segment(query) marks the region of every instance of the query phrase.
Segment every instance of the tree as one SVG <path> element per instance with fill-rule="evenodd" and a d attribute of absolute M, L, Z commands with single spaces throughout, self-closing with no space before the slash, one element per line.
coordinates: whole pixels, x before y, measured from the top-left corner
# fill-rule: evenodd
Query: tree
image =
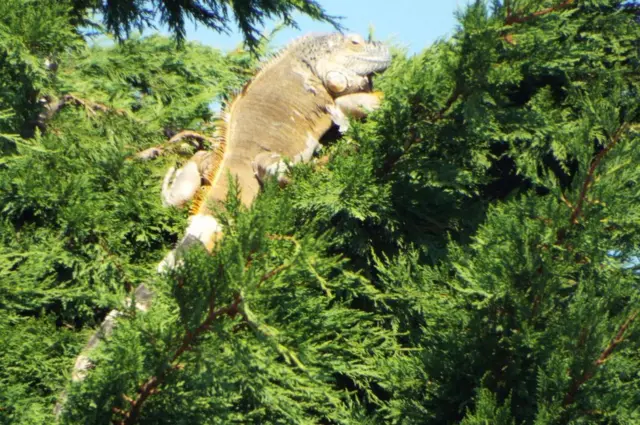
<path fill-rule="evenodd" d="M 6 8 L 15 16 L 1 30 L 0 74 L 20 83 L 1 86 L 0 105 L 15 115 L 0 122 L 4 143 L 0 171 L 1 238 L 0 259 L 0 340 L 0 422 L 37 423 L 53 421 L 53 404 L 63 388 L 69 393 L 61 423 L 236 423 L 629 424 L 640 422 L 640 298 L 637 259 L 640 255 L 639 79 L 640 33 L 635 9 L 626 1 L 475 2 L 460 14 L 456 34 L 411 57 L 397 50 L 392 67 L 374 81 L 386 93 L 382 108 L 326 149 L 328 164 L 295 166 L 291 185 L 284 189 L 269 183 L 249 212 L 240 207 L 233 189 L 221 217 L 228 232 L 213 257 L 195 247 L 185 258 L 185 266 L 166 276 L 155 275 L 155 265 L 183 231 L 185 212 L 162 209 L 158 194 L 164 170 L 181 152 L 150 162 L 135 161 L 133 154 L 186 129 L 206 134 L 214 125 L 208 104 L 238 88 L 256 65 L 244 51 L 228 55 L 190 42 L 175 51 L 175 43 L 162 37 L 130 38 L 115 46 L 86 48 L 76 37 L 74 16 L 56 13 L 58 35 L 21 33 L 24 23 L 55 12 L 52 3 Z M 125 311 L 112 335 L 91 354 L 96 366 L 80 386 L 68 382 L 73 360 L 104 315 L 142 281 L 157 293 L 150 312 Z M 31 139 L 16 137 L 28 117 L 41 115 L 41 107 L 20 93 L 46 93 L 48 107 Z M 42 60 L 55 52 L 59 68 L 48 72 Z"/>
<path fill-rule="evenodd" d="M 88 10 L 100 13 L 106 28 L 120 38 L 130 35 L 133 29 L 142 30 L 148 27 L 154 27 L 154 23 L 158 21 L 162 24 L 166 24 L 181 42 L 186 37 L 186 20 L 201 24 L 218 32 L 230 32 L 229 22 L 233 16 L 249 47 L 254 48 L 260 44 L 261 30 L 267 20 L 277 18 L 282 19 L 285 24 L 296 26 L 292 13 L 297 12 L 307 15 L 315 19 L 330 23 L 339 30 L 340 26 L 337 17 L 328 15 L 318 2 L 314 0 L 260 0 L 242 1 L 220 0 L 113 0 L 109 1 L 95 0 L 72 0 L 74 15 L 79 16 L 78 22 L 88 22 L 84 16 Z"/>

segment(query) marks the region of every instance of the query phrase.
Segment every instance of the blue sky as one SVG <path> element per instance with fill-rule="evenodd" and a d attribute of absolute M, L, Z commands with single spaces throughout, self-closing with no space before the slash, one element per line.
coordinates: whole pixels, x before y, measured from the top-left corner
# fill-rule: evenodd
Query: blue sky
<path fill-rule="evenodd" d="M 376 39 L 408 47 L 410 53 L 416 53 L 440 38 L 444 38 L 451 34 L 456 24 L 454 13 L 456 9 L 466 4 L 466 0 L 318 0 L 329 15 L 344 17 L 342 24 L 351 32 L 358 32 L 366 37 L 370 25 L 374 26 Z M 192 25 L 187 34 L 189 40 L 196 40 L 208 45 L 226 50 L 236 47 L 242 38 L 235 31 L 232 35 L 219 34 L 200 26 L 197 29 Z M 287 28 L 281 31 L 274 40 L 274 46 L 280 46 L 301 35 L 311 32 L 328 32 L 333 29 L 330 25 L 318 23 L 308 18 L 297 16 L 296 20 L 301 30 Z M 267 25 L 267 30 L 273 29 L 274 24 Z"/>

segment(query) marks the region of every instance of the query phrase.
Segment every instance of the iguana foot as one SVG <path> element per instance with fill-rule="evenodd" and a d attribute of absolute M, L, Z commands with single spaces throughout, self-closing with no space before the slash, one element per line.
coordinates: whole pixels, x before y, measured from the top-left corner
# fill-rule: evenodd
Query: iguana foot
<path fill-rule="evenodd" d="M 169 170 L 165 176 L 163 184 L 162 194 L 163 206 L 181 206 L 192 199 L 202 184 L 210 184 L 209 177 L 211 173 L 211 169 L 216 166 L 215 159 L 215 154 L 208 151 L 197 151 L 184 166 L 176 171 L 174 167 Z"/>
<path fill-rule="evenodd" d="M 270 151 L 266 151 L 259 154 L 255 157 L 251 164 L 255 175 L 261 185 L 265 183 L 266 179 L 270 176 L 276 176 L 280 187 L 284 187 L 289 183 L 289 179 L 286 175 L 288 168 L 288 163 L 283 159 L 281 155 Z M 295 164 L 303 162 L 308 162 L 321 147 L 320 142 L 309 133 L 305 145 L 305 149 L 293 157 L 291 164 Z"/>
<path fill-rule="evenodd" d="M 271 152 L 263 152 L 258 154 L 252 162 L 252 167 L 255 175 L 262 186 L 270 176 L 277 176 L 278 183 L 282 187 L 286 186 L 289 182 L 289 180 L 285 174 L 288 168 L 286 162 L 283 160 L 281 155 Z"/>
<path fill-rule="evenodd" d="M 163 153 L 163 149 L 160 147 L 153 147 L 146 149 L 135 154 L 135 156 L 139 159 L 144 160 L 148 160 L 153 159 L 159 156 Z"/>
<path fill-rule="evenodd" d="M 341 96 L 347 93 L 362 92 L 369 90 L 370 85 L 371 85 L 369 76 L 362 76 L 344 69 L 339 70 L 331 70 L 326 73 L 324 78 L 327 89 L 335 96 Z"/>

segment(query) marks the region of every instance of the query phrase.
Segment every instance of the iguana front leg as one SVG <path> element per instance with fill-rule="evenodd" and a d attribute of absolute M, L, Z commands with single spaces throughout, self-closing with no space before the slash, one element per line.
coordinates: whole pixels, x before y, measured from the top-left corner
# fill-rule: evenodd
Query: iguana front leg
<path fill-rule="evenodd" d="M 382 92 L 361 92 L 344 95 L 336 98 L 334 105 L 330 105 L 326 108 L 335 124 L 339 126 L 339 130 L 342 134 L 347 131 L 349 127 L 349 118 L 361 119 L 380 106 L 382 96 Z M 256 156 L 252 164 L 253 169 L 257 179 L 262 185 L 269 176 L 277 176 L 279 184 L 282 187 L 288 184 L 288 179 L 285 174 L 287 170 L 287 164 L 280 154 L 273 152 L 262 152 Z M 309 134 L 307 141 L 305 150 L 293 158 L 290 162 L 294 164 L 301 162 L 306 162 L 310 160 L 315 152 L 320 148 L 320 143 Z"/>
<path fill-rule="evenodd" d="M 340 96 L 335 99 L 335 105 L 328 106 L 327 110 L 331 116 L 333 122 L 338 126 L 341 133 L 345 133 L 349 127 L 349 118 L 361 119 L 380 106 L 382 96 L 382 92 L 361 92 Z"/>
<path fill-rule="evenodd" d="M 180 257 L 183 252 L 191 246 L 200 243 L 210 252 L 217 241 L 222 238 L 222 227 L 213 216 L 206 214 L 197 214 L 189 218 L 189 225 L 186 230 L 185 235 L 180 241 L 175 249 L 169 252 L 159 264 L 156 270 L 160 273 L 174 268 L 181 263 Z"/>
<path fill-rule="evenodd" d="M 288 168 L 287 162 L 280 154 L 267 151 L 257 155 L 252 163 L 254 173 L 259 182 L 263 184 L 269 176 L 277 176 L 278 182 L 281 187 L 285 186 L 290 182 L 285 174 Z M 318 140 L 310 134 L 308 134 L 304 150 L 292 158 L 288 163 L 295 164 L 302 162 L 307 162 L 312 158 L 314 154 L 321 146 Z"/>
<path fill-rule="evenodd" d="M 280 154 L 269 152 L 264 152 L 257 155 L 252 163 L 252 168 L 257 179 L 261 185 L 265 183 L 266 179 L 270 176 L 276 176 L 280 187 L 286 186 L 289 182 L 285 174 L 288 166 Z"/>
<path fill-rule="evenodd" d="M 379 108 L 383 96 L 383 92 L 360 92 L 341 96 L 335 99 L 336 106 L 347 116 L 351 118 L 360 119 L 364 118 L 371 112 Z"/>

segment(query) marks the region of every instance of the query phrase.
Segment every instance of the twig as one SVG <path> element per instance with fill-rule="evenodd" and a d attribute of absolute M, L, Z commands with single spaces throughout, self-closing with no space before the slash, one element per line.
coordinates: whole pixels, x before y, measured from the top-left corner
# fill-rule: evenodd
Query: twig
<path fill-rule="evenodd" d="M 571 203 L 566 197 L 563 192 L 561 192 L 560 197 L 560 198 L 563 202 L 564 203 L 573 211 L 574 207 Z"/>
<path fill-rule="evenodd" d="M 133 285 L 127 277 L 127 273 L 118 256 L 115 255 L 110 249 L 107 243 L 104 238 L 100 237 L 98 239 L 98 244 L 103 250 L 107 256 L 112 262 L 117 271 L 121 273 L 122 279 L 126 290 L 129 292 L 133 289 Z"/>
<path fill-rule="evenodd" d="M 301 248 L 299 242 L 292 236 L 287 235 L 271 234 L 266 234 L 267 238 L 274 240 L 283 240 L 291 242 L 295 245 L 295 252 L 291 256 L 291 258 L 295 258 L 299 252 Z M 267 280 L 292 266 L 292 262 L 289 262 L 276 267 L 263 275 L 260 279 L 257 285 L 259 287 Z"/>
<path fill-rule="evenodd" d="M 602 365 L 609 357 L 612 353 L 615 348 L 624 340 L 623 336 L 626 331 L 638 315 L 639 311 L 635 311 L 637 312 L 632 313 L 622 326 L 620 328 L 614 339 L 611 341 L 607 348 L 603 351 L 601 355 L 595 363 L 598 366 Z"/>
<path fill-rule="evenodd" d="M 215 146 L 218 142 L 215 138 L 206 136 L 196 132 L 188 130 L 185 130 L 178 133 L 165 142 L 160 145 L 146 149 L 135 154 L 135 157 L 139 159 L 146 160 L 155 158 L 161 154 L 167 146 L 173 145 L 185 139 L 196 139 L 199 143 L 196 149 L 201 150 L 205 149 L 204 144 L 207 141 L 211 146 Z"/>
<path fill-rule="evenodd" d="M 624 341 L 624 334 L 638 315 L 638 311 L 631 314 L 619 329 L 616 335 L 602 352 L 598 358 L 594 361 L 590 370 L 586 370 L 581 376 L 573 381 L 566 396 L 563 401 L 563 406 L 566 407 L 570 405 L 575 401 L 575 397 L 582 385 L 594 376 L 599 366 L 605 363 L 618 345 Z"/>
<path fill-rule="evenodd" d="M 506 24 L 509 25 L 516 23 L 523 23 L 531 20 L 537 17 L 549 14 L 556 11 L 567 8 L 573 4 L 576 0 L 565 0 L 565 1 L 555 6 L 543 9 L 525 16 L 520 16 L 512 15 L 509 6 L 507 6 L 507 13 Z"/>
<path fill-rule="evenodd" d="M 290 267 L 292 264 L 290 263 L 288 264 L 283 264 L 279 266 L 264 274 L 260 279 L 257 285 L 258 287 L 262 285 L 262 283 L 263 283 L 272 277 L 276 275 Z"/>
<path fill-rule="evenodd" d="M 272 240 L 283 240 L 288 241 L 294 244 L 295 248 L 295 252 L 291 256 L 294 257 L 300 252 L 301 248 L 301 246 L 299 242 L 293 236 L 287 235 L 271 234 L 267 234 L 266 237 Z"/>
<path fill-rule="evenodd" d="M 460 89 L 456 88 L 451 95 L 447 100 L 445 104 L 433 117 L 433 121 L 438 121 L 443 118 L 446 113 L 448 112 L 451 107 L 459 98 L 462 94 L 462 91 Z"/>
<path fill-rule="evenodd" d="M 199 336 L 208 330 L 215 320 L 223 316 L 227 316 L 233 318 L 238 312 L 238 307 L 242 300 L 240 296 L 236 295 L 233 303 L 218 309 L 213 308 L 215 303 L 212 296 L 209 308 L 209 312 L 206 318 L 200 326 L 192 332 L 187 331 L 180 346 L 176 351 L 171 360 L 171 366 L 158 374 L 149 378 L 146 382 L 139 387 L 138 394 L 134 400 L 130 401 L 131 407 L 124 415 L 120 425 L 131 425 L 136 422 L 145 401 L 153 394 L 157 392 L 157 388 L 164 382 L 169 372 L 182 368 L 176 362 L 183 353 L 192 347 L 194 340 Z M 124 394 L 123 398 L 130 400 Z"/>
<path fill-rule="evenodd" d="M 238 305 L 242 302 L 242 298 L 236 294 L 234 302 L 224 307 L 217 309 L 213 309 L 214 302 L 210 301 L 209 313 L 203 323 L 193 332 L 187 332 L 183 339 L 183 342 L 174 355 L 171 361 L 173 363 L 186 351 L 190 348 L 194 340 L 199 336 L 208 330 L 212 323 L 221 316 L 226 316 L 233 318 L 238 312 Z"/>
<path fill-rule="evenodd" d="M 127 116 L 127 111 L 120 109 L 112 108 L 102 104 L 85 100 L 71 94 L 66 94 L 56 101 L 48 96 L 41 98 L 39 102 L 43 105 L 44 110 L 40 112 L 35 119 L 27 123 L 28 127 L 23 128 L 23 137 L 27 138 L 32 137 L 37 127 L 43 135 L 47 129 L 47 122 L 51 120 L 58 112 L 66 106 L 71 105 L 80 106 L 85 108 L 89 114 L 95 116 L 97 111 L 105 113 L 110 112 L 123 116 Z"/>
<path fill-rule="evenodd" d="M 628 122 L 619 127 L 611 138 L 611 142 L 600 151 L 592 161 L 581 189 L 578 200 L 570 218 L 570 224 L 577 224 L 577 218 L 581 215 L 584 202 L 588 191 L 593 181 L 595 171 L 602 160 L 615 146 L 619 141 L 622 135 L 628 129 Z"/>
<path fill-rule="evenodd" d="M 385 162 L 382 169 L 382 174 L 388 174 L 396 164 L 408 151 L 411 147 L 422 142 L 423 140 L 415 135 L 416 134 L 411 130 L 408 140 L 405 144 L 402 152 L 394 157 L 389 157 Z M 431 117 L 431 121 L 434 123 L 443 119 L 452 106 L 459 98 L 463 94 L 457 87 L 446 101 L 444 106 L 433 115 Z"/>
<path fill-rule="evenodd" d="M 562 3 L 555 6 L 544 9 L 525 16 L 516 16 L 512 14 L 511 5 L 509 0 L 505 0 L 506 14 L 505 21 L 506 25 L 511 25 L 515 23 L 521 23 L 526 22 L 540 16 L 548 14 L 568 7 L 573 4 L 575 0 L 567 0 Z M 501 37 L 508 43 L 512 45 L 516 45 L 517 43 L 515 39 L 513 38 L 513 34 L 507 33 Z"/>

